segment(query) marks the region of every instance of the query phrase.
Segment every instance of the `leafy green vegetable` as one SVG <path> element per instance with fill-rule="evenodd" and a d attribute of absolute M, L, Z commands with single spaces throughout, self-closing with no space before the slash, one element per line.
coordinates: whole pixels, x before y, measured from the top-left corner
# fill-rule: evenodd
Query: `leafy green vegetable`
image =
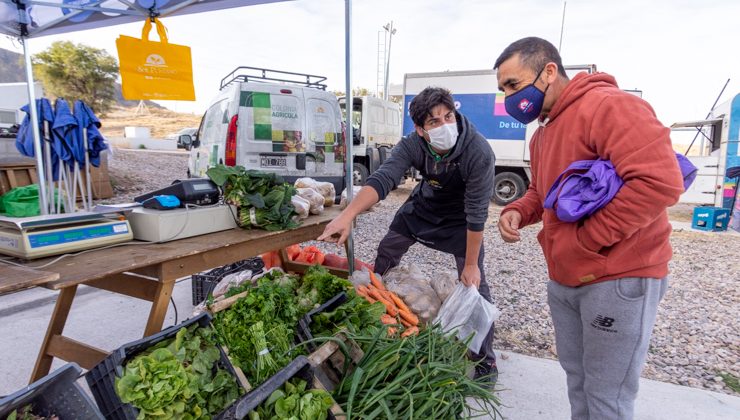
<path fill-rule="evenodd" d="M 125 365 L 123 376 L 116 379 L 116 392 L 124 403 L 130 403 L 139 410 L 138 419 L 153 418 L 179 418 L 206 419 L 218 413 L 236 400 L 242 392 L 233 376 L 227 371 L 217 367 L 217 363 L 220 358 L 220 352 L 215 344 L 213 328 L 201 328 L 197 324 L 179 330 L 173 339 L 166 340 L 132 359 Z"/>
<path fill-rule="evenodd" d="M 354 332 L 364 332 L 369 331 L 381 324 L 380 319 L 382 315 L 386 312 L 385 306 L 381 302 L 370 303 L 362 297 L 350 292 L 350 299 L 333 311 L 327 312 L 321 312 L 314 315 L 310 326 L 311 332 L 314 338 L 327 336 L 331 336 L 339 330 L 344 329 Z"/>
<path fill-rule="evenodd" d="M 290 348 L 294 338 L 294 329 L 298 319 L 304 314 L 297 305 L 297 297 L 290 286 L 294 281 L 280 282 L 267 276 L 260 279 L 257 284 L 249 289 L 249 294 L 236 302 L 227 310 L 217 313 L 213 323 L 221 341 L 229 350 L 229 355 L 234 364 L 241 368 L 253 386 L 257 386 L 291 361 L 296 355 L 300 354 L 299 350 Z M 269 351 L 270 360 L 258 357 L 265 348 Z M 261 324 L 257 330 L 252 329 L 257 323 Z"/>
<path fill-rule="evenodd" d="M 240 166 L 229 167 L 222 165 L 218 165 L 207 170 L 207 174 L 213 182 L 223 188 L 225 202 L 238 206 L 240 225 L 244 228 L 256 227 L 272 231 L 277 230 L 291 229 L 299 226 L 297 213 L 290 199 L 296 194 L 296 189 L 274 173 L 267 173 L 251 170 L 246 170 Z"/>
<path fill-rule="evenodd" d="M 319 265 L 315 265 L 308 268 L 302 278 L 300 287 L 297 292 L 299 296 L 307 298 L 300 303 L 301 307 L 309 309 L 317 303 L 322 303 L 327 301 L 341 292 L 353 290 L 352 283 L 347 280 L 332 274 L 324 267 Z"/>
<path fill-rule="evenodd" d="M 6 418 L 6 420 L 59 420 L 59 417 L 53 414 L 47 417 L 34 414 L 33 411 L 32 405 L 29 404 L 18 409 L 12 411 Z"/>
<path fill-rule="evenodd" d="M 333 406 L 334 402 L 331 396 L 327 391 L 314 389 L 306 390 L 307 385 L 306 382 L 300 379 L 293 379 L 290 381 L 286 382 L 282 388 L 273 392 L 268 399 L 264 402 L 255 410 L 249 413 L 249 420 L 273 419 L 322 420 L 328 418 L 327 411 Z"/>

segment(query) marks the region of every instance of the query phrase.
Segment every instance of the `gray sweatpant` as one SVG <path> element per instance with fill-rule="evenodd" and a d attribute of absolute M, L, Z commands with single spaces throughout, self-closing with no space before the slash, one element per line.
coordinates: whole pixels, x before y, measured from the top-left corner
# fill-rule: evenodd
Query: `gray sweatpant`
<path fill-rule="evenodd" d="M 554 325 L 559 361 L 567 376 L 568 391 L 572 420 L 632 419 L 640 375 L 644 365 L 659 303 L 668 287 L 668 279 L 634 278 L 623 278 L 574 288 L 565 286 L 551 280 L 548 284 L 548 300 Z"/>
<path fill-rule="evenodd" d="M 412 238 L 407 237 L 392 230 L 389 230 L 385 237 L 380 242 L 378 247 L 377 256 L 374 265 L 375 271 L 383 275 L 389 270 L 399 264 L 402 257 L 407 251 L 416 241 Z M 473 360 L 481 360 L 485 359 L 489 364 L 495 364 L 496 360 L 494 351 L 492 345 L 494 337 L 495 324 L 492 325 L 484 340 L 481 349 L 481 354 L 471 354 Z M 479 288 L 479 292 L 488 302 L 493 302 L 489 287 L 486 281 L 485 271 L 483 263 L 484 259 L 484 249 L 481 244 L 481 249 L 479 254 L 478 265 L 481 275 L 481 282 Z M 455 256 L 456 267 L 459 275 L 461 274 L 464 267 L 465 259 L 465 255 L 461 256 Z"/>

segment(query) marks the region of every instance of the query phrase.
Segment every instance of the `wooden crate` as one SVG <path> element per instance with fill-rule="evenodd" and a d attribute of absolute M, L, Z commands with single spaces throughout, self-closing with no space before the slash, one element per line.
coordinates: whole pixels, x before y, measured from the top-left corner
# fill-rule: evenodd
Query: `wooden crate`
<path fill-rule="evenodd" d="M 35 165 L 23 162 L 8 162 L 6 163 L 0 163 L 0 195 L 4 194 L 14 188 L 19 187 L 26 186 L 37 182 L 37 177 Z"/>

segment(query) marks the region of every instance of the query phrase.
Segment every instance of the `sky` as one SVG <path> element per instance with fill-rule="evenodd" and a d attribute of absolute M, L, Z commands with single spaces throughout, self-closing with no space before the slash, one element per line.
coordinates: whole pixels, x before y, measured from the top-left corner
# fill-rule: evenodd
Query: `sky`
<path fill-rule="evenodd" d="M 719 102 L 724 102 L 740 92 L 740 0 L 621 0 L 567 0 L 561 52 L 564 64 L 597 64 L 598 70 L 613 74 L 622 88 L 641 90 L 663 124 L 704 118 L 727 80 L 731 80 Z M 489 69 L 505 46 L 525 36 L 541 36 L 557 46 L 560 40 L 563 0 L 352 0 L 352 86 L 376 90 L 378 35 L 391 20 L 397 31 L 392 40 L 390 60 L 390 83 L 401 84 L 405 73 Z M 297 0 L 207 13 L 161 19 L 168 29 L 170 42 L 190 46 L 192 50 L 196 102 L 166 101 L 161 104 L 179 112 L 203 113 L 218 90 L 220 79 L 240 65 L 308 73 L 327 76 L 330 90 L 345 90 L 344 0 Z M 29 46 L 32 53 L 39 53 L 55 41 L 66 40 L 104 49 L 117 58 L 115 40 L 119 34 L 139 36 L 142 24 L 137 23 L 30 39 Z M 3 36 L 0 47 L 22 52 L 21 45 Z"/>

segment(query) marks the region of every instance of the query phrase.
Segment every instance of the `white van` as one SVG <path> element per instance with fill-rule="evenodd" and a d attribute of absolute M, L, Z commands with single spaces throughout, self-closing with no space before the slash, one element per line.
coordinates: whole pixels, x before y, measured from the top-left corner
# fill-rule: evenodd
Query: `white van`
<path fill-rule="evenodd" d="M 208 168 L 220 164 L 231 166 L 240 165 L 248 169 L 279 173 L 289 183 L 300 177 L 310 177 L 321 181 L 332 182 L 338 194 L 344 189 L 344 132 L 339 104 L 335 95 L 326 91 L 325 78 L 320 76 L 248 67 L 239 67 L 222 80 L 219 94 L 211 103 L 202 120 L 195 138 L 184 136 L 181 140 L 190 150 L 188 177 L 204 177 Z"/>

